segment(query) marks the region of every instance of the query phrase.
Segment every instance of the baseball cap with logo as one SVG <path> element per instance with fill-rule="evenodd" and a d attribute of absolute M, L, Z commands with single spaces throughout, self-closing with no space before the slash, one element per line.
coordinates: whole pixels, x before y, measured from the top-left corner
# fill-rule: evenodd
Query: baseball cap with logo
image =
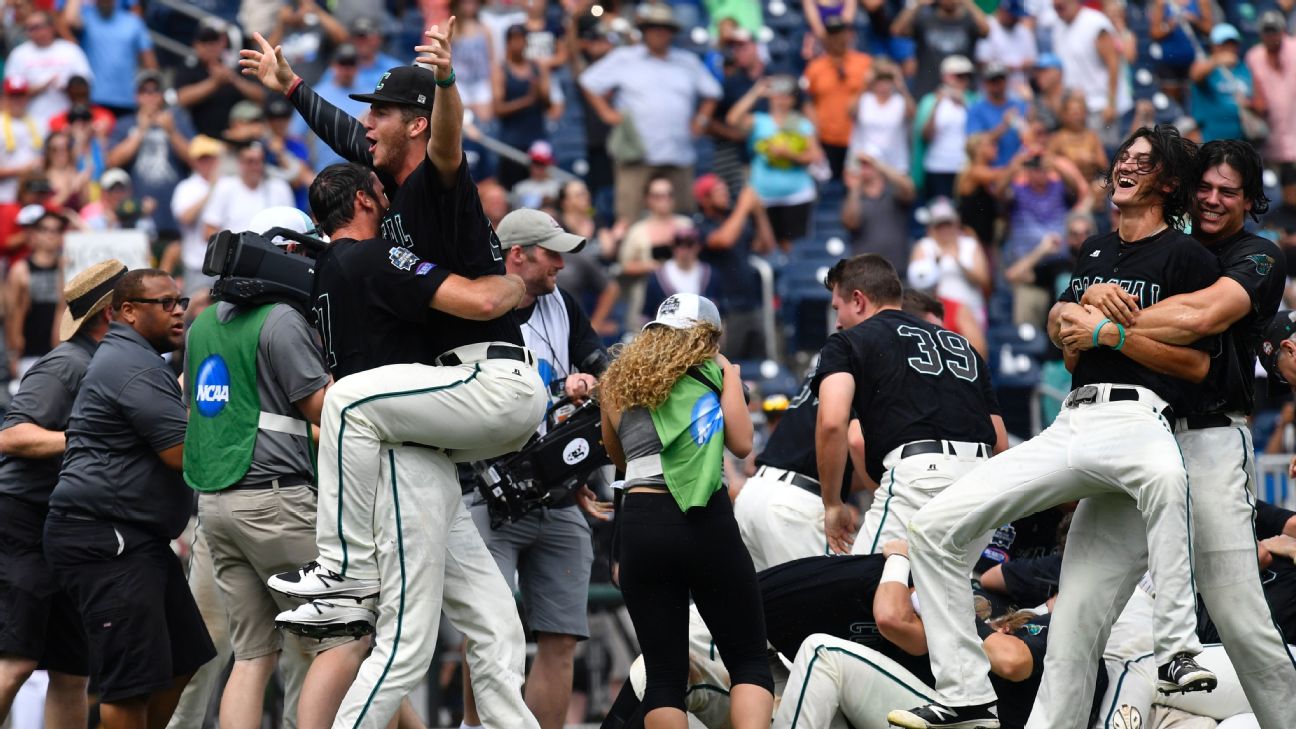
<path fill-rule="evenodd" d="M 433 97 L 436 88 L 435 75 L 431 70 L 412 65 L 394 67 L 384 74 L 370 94 L 349 94 L 351 99 L 368 103 L 382 103 L 417 107 L 426 110 L 431 110 Z"/>
<path fill-rule="evenodd" d="M 1241 37 L 1239 32 L 1236 27 L 1228 23 L 1219 23 L 1213 27 L 1210 33 L 1210 42 L 1212 46 L 1217 46 L 1227 42 L 1231 42 L 1240 43 Z"/>
<path fill-rule="evenodd" d="M 941 75 L 955 75 L 970 74 L 974 71 L 974 67 L 970 60 L 966 57 L 961 55 L 952 55 L 947 57 L 941 62 L 939 70 Z"/>
<path fill-rule="evenodd" d="M 5 79 L 3 83 L 3 93 L 7 96 L 25 96 L 29 93 L 30 89 L 26 80 L 20 77 L 13 76 Z"/>
<path fill-rule="evenodd" d="M 579 252 L 587 242 L 585 238 L 566 232 L 552 216 L 540 210 L 522 208 L 509 213 L 500 222 L 496 230 L 502 248 L 537 246 L 559 253 Z"/>
<path fill-rule="evenodd" d="M 120 168 L 110 168 L 103 173 L 99 180 L 100 187 L 104 190 L 109 190 L 118 185 L 130 185 L 131 181 L 130 175 L 124 170 Z"/>
<path fill-rule="evenodd" d="M 1277 314 L 1264 331 L 1257 354 L 1261 364 L 1269 375 L 1270 392 L 1275 395 L 1291 385 L 1282 375 L 1278 367 L 1278 361 L 1281 354 L 1281 343 L 1296 334 L 1296 311 L 1282 311 Z"/>
<path fill-rule="evenodd" d="M 554 151 L 552 146 L 549 142 L 542 140 L 536 140 L 530 146 L 528 150 L 528 157 L 531 162 L 542 165 L 553 165 L 555 161 Z"/>
<path fill-rule="evenodd" d="M 689 329 L 701 323 L 708 323 L 719 329 L 724 328 L 716 305 L 707 298 L 692 293 L 679 293 L 669 297 L 659 306 L 655 319 L 645 324 L 644 330 L 654 326 L 664 326 L 676 329 Z"/>

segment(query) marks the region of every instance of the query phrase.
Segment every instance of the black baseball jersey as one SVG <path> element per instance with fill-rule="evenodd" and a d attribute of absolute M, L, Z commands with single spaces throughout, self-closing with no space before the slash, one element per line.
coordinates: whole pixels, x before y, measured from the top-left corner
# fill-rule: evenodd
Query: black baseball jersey
<path fill-rule="evenodd" d="M 1237 413 L 1249 414 L 1253 412 L 1256 350 L 1262 338 L 1264 328 L 1273 318 L 1281 304 L 1286 282 L 1286 260 L 1276 244 L 1244 230 L 1210 247 L 1220 264 L 1220 275 L 1236 281 L 1248 294 L 1251 304 L 1248 314 L 1236 322 L 1224 333 L 1218 355 L 1212 359 L 1211 371 L 1202 385 L 1202 395 L 1191 412 L 1200 414 Z"/>
<path fill-rule="evenodd" d="M 1218 279 L 1219 265 L 1214 255 L 1195 240 L 1171 227 L 1157 234 L 1131 243 L 1123 242 L 1116 231 L 1090 238 L 1082 245 L 1070 283 L 1058 300 L 1066 302 L 1079 302 L 1090 285 L 1101 283 L 1117 283 L 1136 298 L 1140 309 L 1149 307 L 1170 296 L 1200 290 Z M 1200 391 L 1196 385 L 1157 373 L 1114 350 L 1103 348 L 1082 352 L 1073 372 L 1072 388 L 1097 383 L 1112 383 L 1141 386 L 1150 389 L 1168 402 L 1177 413 L 1188 412 Z M 1211 336 L 1193 346 L 1214 352 L 1219 338 Z"/>
<path fill-rule="evenodd" d="M 1292 517 L 1296 516 L 1296 512 L 1272 504 L 1264 501 L 1257 501 L 1255 505 L 1255 522 L 1254 526 L 1257 539 L 1262 540 L 1276 536 L 1283 533 L 1287 523 Z"/>
<path fill-rule="evenodd" d="M 872 648 L 896 661 L 929 685 L 934 682 L 928 657 L 909 655 L 882 636 L 873 617 L 872 605 L 886 559 L 882 554 L 843 556 L 815 556 L 784 563 L 758 573 L 768 640 L 781 653 L 790 660 L 794 659 L 802 642 L 811 634 L 824 633 Z"/>
<path fill-rule="evenodd" d="M 417 257 L 445 268 L 450 272 L 471 279 L 490 274 L 503 275 L 505 270 L 500 242 L 484 212 L 466 160 L 461 161 L 454 185 L 448 188 L 442 185 L 435 167 L 426 159 L 398 186 L 390 176 L 380 172 L 391 206 L 382 222 L 382 237 L 413 251 Z M 370 167 L 374 165 L 363 125 L 320 97 L 304 84 L 299 84 L 289 99 L 320 139 L 346 160 Z M 470 343 L 499 341 L 522 345 L 524 340 L 512 311 L 490 322 L 469 321 L 435 310 L 428 319 L 434 341 L 429 347 L 439 353 Z"/>
<path fill-rule="evenodd" d="M 997 697 L 998 716 L 1002 729 L 1023 729 L 1026 725 L 1042 679 L 1050 619 L 1051 615 L 1045 615 L 1032 619 L 1012 634 L 1026 644 L 1032 655 L 1033 669 L 1029 678 L 1019 682 L 1013 682 L 991 673 L 990 678 Z M 1108 678 L 1103 662 L 1099 660 L 1096 667 L 1096 686 L 1090 709 L 1090 718 L 1086 726 L 1094 724 L 1108 684 Z"/>
<path fill-rule="evenodd" d="M 325 350 L 326 362 L 337 379 L 376 367 L 392 364 L 429 363 L 443 350 L 427 333 L 432 311 L 429 307 L 435 293 L 449 275 L 449 271 L 429 261 L 422 261 L 410 250 L 385 239 L 376 238 L 364 241 L 345 239 L 334 241 L 318 260 L 313 295 L 314 309 Z"/>
<path fill-rule="evenodd" d="M 818 363 L 817 358 L 804 380 L 801 388 L 779 420 L 777 426 L 770 435 L 764 448 L 756 460 L 756 464 L 798 473 L 817 479 L 818 475 L 815 435 L 817 420 L 818 398 L 815 392 L 815 379 Z M 841 496 L 844 502 L 849 496 L 853 470 L 853 463 L 848 458 L 841 488 Z"/>
<path fill-rule="evenodd" d="M 1296 638 L 1296 566 L 1290 560 L 1276 556 L 1270 568 L 1261 571 L 1260 576 L 1265 598 L 1269 608 L 1273 622 L 1282 632 L 1287 643 L 1292 643 Z M 1202 643 L 1222 643 L 1217 627 L 1199 598 L 1197 611 L 1198 637 Z M 1256 616 L 1256 620 L 1264 621 L 1271 616 Z"/>
<path fill-rule="evenodd" d="M 827 376 L 840 372 L 852 374 L 855 380 L 854 410 L 859 416 L 866 445 L 867 472 L 875 481 L 882 477 L 884 456 L 895 448 L 915 440 L 942 439 L 993 444 L 997 438 L 990 416 L 1000 413 L 987 366 L 964 337 L 900 310 L 883 310 L 857 326 L 830 336 L 822 351 L 814 389 Z"/>

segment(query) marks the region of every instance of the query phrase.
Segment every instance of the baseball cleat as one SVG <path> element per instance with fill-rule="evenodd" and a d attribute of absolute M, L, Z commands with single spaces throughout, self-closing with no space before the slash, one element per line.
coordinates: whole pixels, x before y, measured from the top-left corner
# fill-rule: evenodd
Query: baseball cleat
<path fill-rule="evenodd" d="M 312 600 L 322 598 L 350 598 L 358 601 L 374 597 L 379 594 L 379 581 L 372 579 L 358 579 L 340 575 L 312 561 L 296 570 L 277 574 L 267 580 L 268 587 L 276 591 L 299 599 Z"/>
<path fill-rule="evenodd" d="M 1202 691 L 1212 692 L 1217 687 L 1217 679 L 1214 673 L 1202 667 L 1195 661 L 1193 656 L 1187 653 L 1179 653 L 1174 656 L 1170 662 L 1159 667 L 1158 672 L 1158 691 L 1166 694 Z"/>
<path fill-rule="evenodd" d="M 373 632 L 376 613 L 372 606 L 372 600 L 354 604 L 342 604 L 321 600 L 314 600 L 291 610 L 283 612 L 276 616 L 276 627 L 299 636 L 320 639 L 338 636 L 359 637 Z"/>
<path fill-rule="evenodd" d="M 962 707 L 949 707 L 935 703 L 908 710 L 894 710 L 887 715 L 887 722 L 893 726 L 905 729 L 999 729 L 1000 723 L 995 712 L 993 703 Z"/>

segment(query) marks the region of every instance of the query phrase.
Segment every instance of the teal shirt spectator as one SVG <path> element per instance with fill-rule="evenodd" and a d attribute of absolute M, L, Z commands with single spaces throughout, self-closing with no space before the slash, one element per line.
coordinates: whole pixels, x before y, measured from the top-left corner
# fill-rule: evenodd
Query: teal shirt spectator
<path fill-rule="evenodd" d="M 752 150 L 751 183 L 759 198 L 764 202 L 776 201 L 796 195 L 814 187 L 814 181 L 805 165 L 789 164 L 774 164 L 762 151 L 762 143 L 781 133 L 793 132 L 791 136 L 800 135 L 808 141 L 814 136 L 815 131 L 811 122 L 798 114 L 789 116 L 789 123 L 781 129 L 769 113 L 757 112 L 754 116 L 749 141 Z"/>
<path fill-rule="evenodd" d="M 87 2 L 82 7 L 83 27 L 78 38 L 95 73 L 95 80 L 91 87 L 91 100 L 94 104 L 129 109 L 135 109 L 135 77 L 139 68 L 138 63 L 139 53 L 152 49 L 153 45 L 144 22 L 132 12 L 116 6 L 106 19 L 94 3 Z"/>
<path fill-rule="evenodd" d="M 1219 68 L 1212 69 L 1209 75 L 1201 82 L 1192 84 L 1190 90 L 1190 111 L 1199 123 L 1204 142 L 1221 139 L 1243 138 L 1236 95 L 1240 91 L 1242 97 L 1248 99 L 1253 95 L 1252 77 L 1245 64 L 1239 63 L 1231 69 L 1232 79 Z"/>

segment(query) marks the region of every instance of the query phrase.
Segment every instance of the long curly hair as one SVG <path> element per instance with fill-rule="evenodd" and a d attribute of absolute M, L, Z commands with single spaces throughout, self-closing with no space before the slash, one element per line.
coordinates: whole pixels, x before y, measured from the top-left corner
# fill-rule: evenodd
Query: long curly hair
<path fill-rule="evenodd" d="M 1138 139 L 1145 138 L 1151 147 L 1146 169 L 1139 169 L 1140 174 L 1155 174 L 1152 189 L 1162 197 L 1162 220 L 1171 227 L 1178 227 L 1192 210 L 1195 199 L 1196 185 L 1191 183 L 1195 180 L 1198 149 L 1196 143 L 1181 136 L 1177 128 L 1167 125 L 1158 125 L 1152 128 L 1143 127 L 1133 132 L 1119 147 L 1107 171 L 1104 183 L 1109 201 L 1115 189 L 1114 176 L 1121 163 L 1121 159 Z M 1166 187 L 1171 189 L 1167 192 L 1161 192 Z"/>
<path fill-rule="evenodd" d="M 720 329 L 708 323 L 700 323 L 684 330 L 663 326 L 650 327 L 628 343 L 613 348 L 612 354 L 614 359 L 600 380 L 597 393 L 600 406 L 611 412 L 622 412 L 635 407 L 655 409 L 664 403 L 673 387 L 689 368 L 704 363 L 717 355 Z"/>

